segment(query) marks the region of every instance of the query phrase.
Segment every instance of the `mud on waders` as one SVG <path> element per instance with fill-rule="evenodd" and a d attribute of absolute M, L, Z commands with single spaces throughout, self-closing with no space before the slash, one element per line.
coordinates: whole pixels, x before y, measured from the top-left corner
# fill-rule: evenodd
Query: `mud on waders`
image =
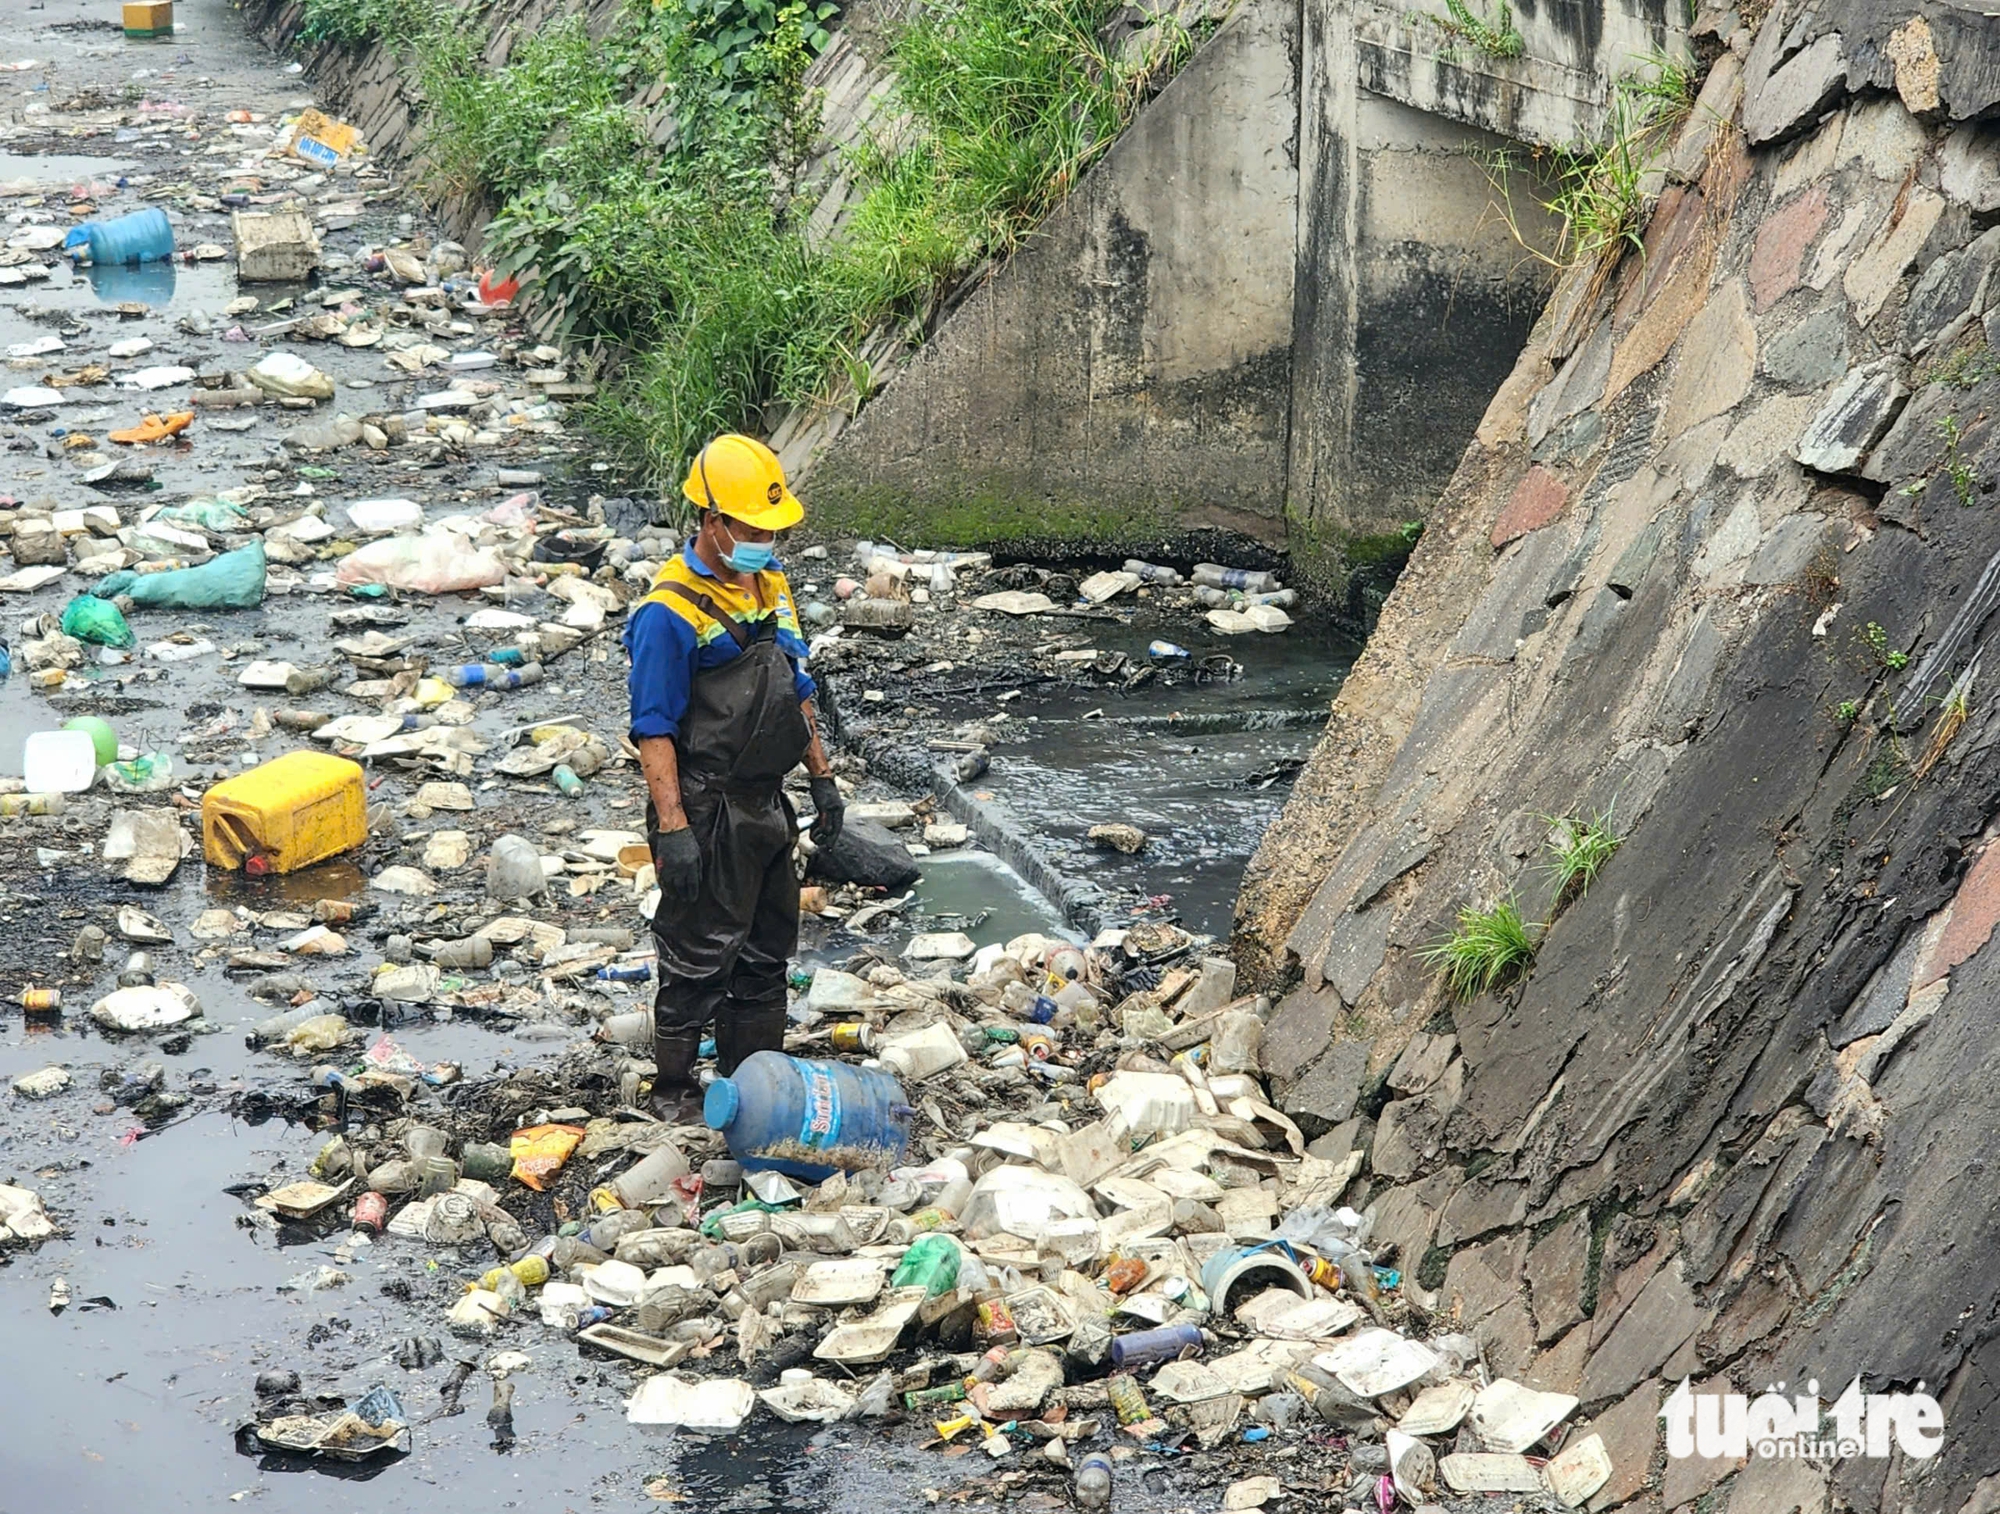
<path fill-rule="evenodd" d="M 702 860 L 699 890 L 692 900 L 664 890 L 652 920 L 660 965 L 655 1004 L 655 1111 L 680 1122 L 699 1119 L 700 1093 L 693 1072 L 704 1028 L 714 1021 L 718 1072 L 726 1077 L 754 1050 L 783 1048 L 787 968 L 798 943 L 799 889 L 792 858 L 798 819 L 780 784 L 809 748 L 810 730 L 798 698 L 791 664 L 776 640 L 777 616 L 768 612 L 746 627 L 701 589 L 664 577 L 646 598 L 659 603 L 676 597 L 707 614 L 737 646 L 736 657 L 697 672 L 675 742 L 683 808 Z M 796 523 L 804 511 L 785 485 L 776 456 L 750 438 L 726 434 L 701 449 L 683 487 L 684 496 L 717 517 L 775 531 Z M 647 815 L 648 841 L 658 847 L 658 815 L 649 796 Z M 752 574 L 753 594 L 763 611 L 765 585 Z M 720 452 L 715 484 L 710 479 L 710 453 Z"/>

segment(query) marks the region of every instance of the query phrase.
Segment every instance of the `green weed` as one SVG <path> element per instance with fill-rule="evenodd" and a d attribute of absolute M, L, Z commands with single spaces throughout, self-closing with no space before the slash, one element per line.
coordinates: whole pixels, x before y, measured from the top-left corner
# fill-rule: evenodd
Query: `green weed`
<path fill-rule="evenodd" d="M 1586 818 L 1543 816 L 1551 831 L 1544 845 L 1547 853 L 1545 868 L 1552 882 L 1552 912 L 1583 896 L 1623 841 L 1615 829 L 1610 808 Z"/>
<path fill-rule="evenodd" d="M 1679 125 L 1691 111 L 1696 98 L 1698 81 L 1695 67 L 1690 59 L 1656 49 L 1637 59 L 1640 67 L 1620 78 L 1614 88 L 1629 97 L 1652 130 L 1670 129 Z"/>
<path fill-rule="evenodd" d="M 1987 379 L 2000 374 L 2000 358 L 1979 337 L 1954 347 L 1949 353 L 1934 357 L 1919 373 L 1917 385 L 1938 384 L 1961 390 L 1970 389 Z"/>
<path fill-rule="evenodd" d="M 1944 465 L 1961 508 L 1969 507 L 1975 502 L 1977 490 L 1977 472 L 1962 453 L 1962 430 L 1956 417 L 1948 414 L 1937 422 L 1938 434 L 1945 444 Z"/>
<path fill-rule="evenodd" d="M 1500 59 L 1514 59 L 1523 55 L 1524 38 L 1513 22 L 1512 14 L 1505 0 L 1499 0 L 1490 19 L 1474 13 L 1467 0 L 1445 0 L 1448 14 L 1442 17 L 1423 12 L 1416 14 L 1446 39 L 1447 46 L 1439 55 L 1451 59 L 1460 43 L 1488 56 Z"/>
<path fill-rule="evenodd" d="M 1419 957 L 1441 974 L 1448 992 L 1463 1000 L 1510 984 L 1531 966 L 1538 948 L 1533 926 L 1524 920 L 1511 896 L 1486 910 L 1468 907 L 1459 913 L 1453 934 L 1419 952 Z"/>
<path fill-rule="evenodd" d="M 1568 150 L 1539 151 L 1526 160 L 1502 151 L 1487 161 L 1487 175 L 1496 195 L 1496 210 L 1519 245 L 1534 258 L 1556 269 L 1594 263 L 1606 275 L 1624 249 L 1642 250 L 1644 225 L 1651 201 L 1646 167 L 1693 104 L 1694 78 L 1691 66 L 1658 52 L 1642 60 L 1639 70 L 1620 78 L 1611 89 L 1602 143 Z M 1522 229 L 1513 199 L 1517 177 L 1527 177 L 1525 191 L 1555 219 L 1559 229 L 1553 246 L 1541 246 Z"/>
<path fill-rule="evenodd" d="M 307 43 L 333 42 L 352 46 L 379 40 L 398 45 L 405 44 L 432 22 L 426 5 L 412 0 L 306 0 L 300 39 Z"/>
<path fill-rule="evenodd" d="M 1899 649 L 1890 646 L 1888 632 L 1879 624 L 1871 621 L 1858 633 L 1866 648 L 1881 667 L 1890 671 L 1899 671 L 1907 666 L 1909 659 L 1908 654 Z"/>
<path fill-rule="evenodd" d="M 1859 701 L 1852 699 L 1840 701 L 1835 710 L 1836 719 L 1842 724 L 1851 725 L 1859 718 L 1860 710 Z"/>

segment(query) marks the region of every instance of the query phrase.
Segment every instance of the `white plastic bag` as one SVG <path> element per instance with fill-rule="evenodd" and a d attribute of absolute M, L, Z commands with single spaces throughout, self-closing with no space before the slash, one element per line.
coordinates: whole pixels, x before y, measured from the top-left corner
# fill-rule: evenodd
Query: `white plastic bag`
<path fill-rule="evenodd" d="M 413 536 L 394 536 L 368 543 L 341 561 L 336 570 L 335 581 L 342 586 L 373 584 L 416 592 L 437 593 L 473 590 L 503 583 L 506 573 L 505 565 L 492 553 L 473 547 L 465 538 L 448 532 L 435 531 Z"/>

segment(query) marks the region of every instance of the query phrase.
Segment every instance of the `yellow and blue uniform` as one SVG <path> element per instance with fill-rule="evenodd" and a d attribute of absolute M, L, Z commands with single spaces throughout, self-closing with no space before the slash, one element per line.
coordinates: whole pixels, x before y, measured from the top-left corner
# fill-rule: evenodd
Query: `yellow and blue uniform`
<path fill-rule="evenodd" d="M 696 675 L 742 656 L 738 636 L 701 605 L 665 587 L 672 582 L 692 591 L 743 628 L 762 629 L 763 621 L 775 619 L 775 641 L 790 663 L 799 701 L 813 697 L 816 685 L 806 671 L 807 649 L 785 573 L 776 565 L 755 574 L 752 586 L 744 587 L 720 577 L 698 557 L 691 541 L 656 574 L 651 591 L 629 614 L 623 640 L 631 659 L 629 682 L 631 739 L 677 736 L 688 709 Z"/>

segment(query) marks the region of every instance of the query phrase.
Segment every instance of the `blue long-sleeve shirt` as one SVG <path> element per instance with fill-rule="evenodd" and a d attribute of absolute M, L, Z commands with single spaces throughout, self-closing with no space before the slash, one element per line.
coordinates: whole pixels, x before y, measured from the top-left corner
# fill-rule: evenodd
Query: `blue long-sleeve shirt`
<path fill-rule="evenodd" d="M 692 541 L 662 566 L 654 581 L 653 591 L 629 613 L 623 640 L 632 660 L 628 681 L 632 740 L 677 735 L 687 711 L 695 675 L 742 655 L 734 639 L 718 620 L 677 594 L 661 592 L 665 582 L 677 581 L 699 591 L 735 622 L 751 626 L 775 615 L 777 644 L 792 664 L 799 700 L 813 698 L 817 687 L 806 671 L 807 650 L 786 576 L 777 564 L 756 574 L 754 588 L 741 587 L 718 576 L 695 554 Z"/>

